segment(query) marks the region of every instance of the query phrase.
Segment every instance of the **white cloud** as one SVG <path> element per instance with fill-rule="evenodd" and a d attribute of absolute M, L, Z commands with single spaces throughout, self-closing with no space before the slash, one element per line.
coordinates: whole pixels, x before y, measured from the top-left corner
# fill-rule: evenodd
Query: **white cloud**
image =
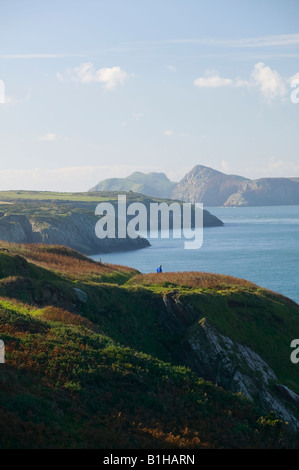
<path fill-rule="evenodd" d="M 252 82 L 251 82 L 247 80 L 243 80 L 240 78 L 238 78 L 234 80 L 233 85 L 238 88 L 238 87 L 240 88 L 245 87 L 249 87 L 253 86 Z"/>
<path fill-rule="evenodd" d="M 284 35 L 276 35 L 263 37 L 247 38 L 230 39 L 202 38 L 176 39 L 160 41 L 153 41 L 150 43 L 156 45 L 159 44 L 195 44 L 219 47 L 242 48 L 257 48 L 279 46 L 288 46 L 295 45 L 299 44 L 299 33 Z"/>
<path fill-rule="evenodd" d="M 193 44 L 204 45 L 214 47 L 237 48 L 258 48 L 273 47 L 277 46 L 286 47 L 297 45 L 299 44 L 299 33 L 293 33 L 295 34 L 277 35 L 258 37 L 245 38 L 227 39 L 219 39 L 211 37 L 205 38 L 180 38 L 168 40 L 156 41 L 139 41 L 129 47 L 124 47 L 122 46 L 114 48 L 104 49 L 95 52 L 107 53 L 116 52 L 128 52 L 138 50 L 149 50 L 149 47 L 168 44 L 170 45 L 183 44 Z M 78 57 L 86 57 L 90 54 L 87 52 L 79 54 L 67 53 L 57 53 L 29 53 L 1 54 L 0 59 L 54 59 Z M 171 65 L 166 66 L 171 70 L 175 71 L 175 67 Z M 286 54 L 282 54 L 281 57 L 286 57 Z"/>
<path fill-rule="evenodd" d="M 201 77 L 195 80 L 194 81 L 194 85 L 201 88 L 206 88 L 210 87 L 211 88 L 215 88 L 229 86 L 233 84 L 233 80 L 228 78 L 224 78 L 217 76 L 214 76 L 210 77 Z"/>
<path fill-rule="evenodd" d="M 37 138 L 38 141 L 45 141 L 50 142 L 57 141 L 57 135 L 54 133 L 46 133 L 45 135 L 39 136 Z"/>
<path fill-rule="evenodd" d="M 297 80 L 295 81 L 299 80 L 299 72 L 297 72 L 297 73 L 290 77 L 288 81 L 289 81 L 290 85 L 293 81 Z"/>
<path fill-rule="evenodd" d="M 167 65 L 168 70 L 170 70 L 172 72 L 176 72 L 176 68 L 175 67 L 171 65 Z"/>
<path fill-rule="evenodd" d="M 222 45 L 227 45 L 233 47 L 264 47 L 283 46 L 287 46 L 299 44 L 299 35 L 297 32 L 296 34 L 282 35 L 270 36 L 254 38 L 246 38 L 234 40 L 222 41 Z"/>
<path fill-rule="evenodd" d="M 103 83 L 106 89 L 111 90 L 117 86 L 117 85 L 121 85 L 129 78 L 129 74 L 118 66 L 103 68 L 96 70 L 91 62 L 86 62 L 75 68 L 66 70 L 65 74 L 57 73 L 58 80 L 63 81 L 72 81 L 79 82 L 84 84 L 95 83 Z"/>
<path fill-rule="evenodd" d="M 173 135 L 174 134 L 173 130 L 165 130 L 164 132 L 164 136 L 165 135 L 169 137 Z"/>
<path fill-rule="evenodd" d="M 209 71 L 207 71 L 205 76 L 198 78 L 194 81 L 194 85 L 201 88 L 215 88 L 224 87 L 247 88 L 258 89 L 267 102 L 270 102 L 277 98 L 283 99 L 287 93 L 287 84 L 291 79 L 284 79 L 277 71 L 273 70 L 268 66 L 261 62 L 258 62 L 255 66 L 249 80 L 245 80 L 238 77 L 234 79 L 228 78 L 223 78 L 217 75 L 211 75 Z M 293 79 L 299 76 L 299 73 L 292 77 Z"/>
<path fill-rule="evenodd" d="M 255 65 L 252 75 L 252 78 L 257 87 L 259 88 L 261 93 L 267 101 L 271 101 L 277 97 L 283 98 L 287 93 L 287 89 L 284 81 L 277 71 L 273 70 L 268 66 L 261 62 L 260 62 Z"/>

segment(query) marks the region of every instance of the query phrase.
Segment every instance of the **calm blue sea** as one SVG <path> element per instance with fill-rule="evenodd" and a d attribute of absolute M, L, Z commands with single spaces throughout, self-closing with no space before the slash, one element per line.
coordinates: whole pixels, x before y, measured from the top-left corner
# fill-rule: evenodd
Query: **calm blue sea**
<path fill-rule="evenodd" d="M 95 255 L 91 257 L 97 261 L 100 257 L 103 262 L 127 265 L 135 268 L 144 273 L 155 272 L 158 265 L 162 264 L 164 271 L 172 272 L 183 271 L 201 271 L 225 274 L 243 278 L 280 293 L 294 300 L 299 304 L 299 206 L 280 206 L 276 207 L 214 208 L 205 207 L 213 214 L 219 217 L 225 223 L 224 227 L 205 228 L 203 246 L 197 250 L 184 250 L 184 239 L 149 239 L 152 246 L 145 249 L 129 252 Z"/>

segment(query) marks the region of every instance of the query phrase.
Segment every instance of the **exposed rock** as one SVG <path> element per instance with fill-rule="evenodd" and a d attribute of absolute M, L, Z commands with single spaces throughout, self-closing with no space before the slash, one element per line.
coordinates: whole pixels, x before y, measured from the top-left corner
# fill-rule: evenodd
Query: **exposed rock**
<path fill-rule="evenodd" d="M 279 384 L 275 384 L 276 389 L 279 391 L 284 398 L 291 402 L 299 408 L 299 396 L 294 392 L 287 387 L 283 385 Z"/>
<path fill-rule="evenodd" d="M 276 373 L 254 350 L 247 346 L 234 341 L 230 338 L 222 334 L 205 318 L 200 318 L 200 312 L 194 312 L 192 308 L 183 304 L 176 296 L 176 292 L 175 291 L 163 297 L 164 308 L 161 313 L 161 318 L 164 326 L 174 335 L 175 341 L 171 346 L 175 351 L 177 358 L 194 371 L 197 375 L 222 387 L 234 393 L 241 393 L 249 399 L 254 401 L 266 413 L 273 411 L 293 429 L 299 429 L 299 422 L 294 412 L 294 406 L 298 408 L 299 396 L 284 385 L 277 384 L 278 380 Z M 271 385 L 276 382 L 276 386 Z"/>
<path fill-rule="evenodd" d="M 299 429 L 299 422 L 293 413 L 289 405 L 291 401 L 289 397 L 285 396 L 280 398 L 272 390 L 270 386 L 271 381 L 277 381 L 277 377 L 275 373 L 269 366 L 257 353 L 247 346 L 232 341 L 230 338 L 219 333 L 207 320 L 203 319 L 199 323 L 197 327 L 193 329 L 188 339 L 189 344 L 196 357 L 196 361 L 200 372 L 211 381 L 220 385 L 225 389 L 236 393 L 240 392 L 251 400 L 255 400 L 264 410 L 269 411 L 273 410 L 277 415 L 290 424 L 294 428 Z M 285 387 L 281 386 L 285 391 Z M 294 393 L 290 391 L 290 395 Z"/>
<path fill-rule="evenodd" d="M 191 203 L 200 202 L 207 206 L 260 206 L 283 205 L 292 205 L 299 204 L 299 178 L 264 178 L 252 180 L 236 175 L 228 175 L 205 166 L 197 165 L 178 183 L 173 192 L 171 198 L 178 199 Z"/>
<path fill-rule="evenodd" d="M 197 165 L 179 182 L 172 194 L 172 198 L 179 199 L 188 202 L 194 203 L 198 202 L 208 206 L 220 206 L 225 204 L 230 195 L 238 191 L 243 182 L 248 180 L 240 176 L 228 175 L 210 168 L 201 165 Z"/>
<path fill-rule="evenodd" d="M 85 254 L 92 254 L 104 252 L 133 250 L 147 247 L 151 244 L 145 238 L 139 237 L 133 239 L 129 238 L 101 239 L 97 238 L 95 232 L 95 227 L 97 219 L 92 213 L 75 211 L 68 214 L 64 217 L 50 217 L 44 216 L 39 219 L 19 214 L 13 214 L 5 215 L 0 220 L 0 239 L 6 241 L 18 243 L 43 243 L 52 245 L 56 244 L 69 247 Z"/>
<path fill-rule="evenodd" d="M 74 291 L 79 301 L 83 303 L 86 303 L 88 298 L 87 294 L 81 290 L 77 288 L 73 288 Z"/>
<path fill-rule="evenodd" d="M 290 205 L 299 204 L 299 185 L 297 181 L 289 178 L 264 178 L 260 179 L 254 180 L 242 184 L 238 192 L 231 195 L 224 204 L 226 206 L 260 206 L 283 205 Z"/>
<path fill-rule="evenodd" d="M 6 215 L 4 213 L 0 221 L 0 236 L 1 240 L 18 243 L 35 242 L 41 241 L 41 237 L 33 231 L 31 223 L 25 215 L 20 215 L 10 214 Z"/>

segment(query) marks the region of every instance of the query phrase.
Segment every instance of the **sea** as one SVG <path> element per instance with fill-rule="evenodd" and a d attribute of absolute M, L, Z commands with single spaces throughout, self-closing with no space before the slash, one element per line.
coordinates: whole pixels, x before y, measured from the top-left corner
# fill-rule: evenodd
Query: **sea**
<path fill-rule="evenodd" d="M 94 255 L 90 257 L 103 262 L 130 266 L 144 273 L 156 272 L 157 266 L 162 265 L 163 272 L 198 271 L 225 274 L 248 280 L 263 287 L 285 295 L 299 304 L 299 206 L 268 206 L 266 207 L 204 207 L 224 222 L 224 226 L 204 228 L 203 233 L 203 243 L 200 249 L 184 249 L 184 238 L 156 238 L 148 238 L 151 246 L 140 250 Z"/>

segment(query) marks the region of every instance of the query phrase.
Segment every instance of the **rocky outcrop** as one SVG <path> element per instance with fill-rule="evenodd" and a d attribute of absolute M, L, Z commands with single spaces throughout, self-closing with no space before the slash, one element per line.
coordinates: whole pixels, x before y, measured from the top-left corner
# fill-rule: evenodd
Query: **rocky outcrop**
<path fill-rule="evenodd" d="M 201 318 L 200 312 L 196 312 L 189 306 L 182 303 L 177 297 L 175 291 L 170 295 L 164 295 L 163 299 L 164 307 L 161 313 L 162 323 L 177 341 L 170 347 L 174 348 L 177 359 L 193 370 L 197 375 L 234 393 L 240 393 L 257 404 L 266 414 L 272 411 L 280 418 L 289 424 L 292 429 L 299 430 L 299 424 L 295 410 L 299 408 L 299 396 L 287 387 L 279 383 L 276 373 L 265 361 L 262 357 L 248 346 L 235 341 L 219 332 L 206 318 Z"/>
<path fill-rule="evenodd" d="M 112 193 L 78 194 L 71 195 L 69 200 L 55 199 L 55 195 L 46 196 L 50 199 L 45 199 L 43 193 L 37 193 L 33 199 L 14 199 L 6 204 L 2 202 L 0 214 L 0 240 L 19 243 L 40 243 L 60 245 L 66 246 L 88 255 L 102 253 L 133 250 L 150 246 L 150 242 L 141 236 L 132 239 L 127 234 L 126 238 L 106 238 L 100 239 L 96 236 L 95 228 L 100 216 L 94 215 L 99 201 L 109 203 L 113 206 L 115 213 L 115 227 L 117 235 L 118 221 L 118 193 Z M 151 205 L 170 202 L 131 193 L 127 193 L 127 208 L 131 203 L 140 202 L 146 207 L 148 233 L 151 225 L 150 214 Z M 203 227 L 222 226 L 223 222 L 209 212 L 204 209 L 203 214 Z M 194 228 L 195 217 L 194 205 L 191 209 L 191 224 Z M 169 227 L 173 227 L 173 211 L 169 210 Z M 126 214 L 126 224 L 136 216 Z M 161 226 L 161 218 L 158 223 L 158 230 Z M 183 223 L 183 213 L 181 209 L 181 215 Z"/>
<path fill-rule="evenodd" d="M 260 206 L 283 205 L 294 205 L 299 204 L 299 182 L 298 178 L 264 178 L 252 180 L 235 175 L 228 175 L 205 166 L 197 165 L 178 183 L 170 197 L 193 203 L 200 202 L 207 206 Z"/>
<path fill-rule="evenodd" d="M 3 215 L 0 219 L 0 239 L 6 241 L 18 243 L 43 243 L 53 245 L 61 245 L 69 247 L 85 254 L 103 253 L 107 252 L 133 250 L 147 247 L 151 244 L 144 238 L 139 237 L 132 239 L 128 237 L 123 239 L 100 239 L 96 237 L 95 230 L 95 226 L 98 219 L 90 213 L 78 212 L 75 211 L 63 217 L 58 217 L 44 216 L 40 218 L 14 214 Z"/>
<path fill-rule="evenodd" d="M 246 179 L 240 176 L 231 175 L 227 175 L 208 167 L 197 165 L 180 181 L 173 192 L 172 197 L 178 199 L 188 202 L 194 203 L 198 202 L 208 206 L 222 206 L 233 193 L 237 192 Z"/>
<path fill-rule="evenodd" d="M 19 243 L 28 243 L 41 242 L 42 238 L 39 232 L 34 230 L 30 221 L 25 215 L 16 215 L 12 214 L 6 215 L 2 212 L 0 219 L 0 239 L 5 241 Z"/>
<path fill-rule="evenodd" d="M 277 383 L 277 377 L 274 371 L 269 366 L 257 353 L 247 346 L 233 341 L 228 337 L 223 335 L 216 330 L 207 320 L 203 319 L 198 325 L 190 334 L 188 341 L 195 356 L 199 372 L 213 382 L 235 393 L 241 393 L 251 400 L 255 400 L 260 407 L 267 412 L 274 411 L 280 418 L 289 423 L 292 428 L 299 429 L 299 422 L 294 414 L 292 410 L 295 400 L 299 400 L 299 396 L 291 391 L 286 392 L 286 387 Z M 276 388 L 272 390 L 271 383 L 276 383 Z"/>
<path fill-rule="evenodd" d="M 264 178 L 256 180 L 250 181 L 242 184 L 238 190 L 230 196 L 224 204 L 226 206 L 260 206 L 283 205 L 290 205 L 299 204 L 299 186 L 298 181 L 287 178 Z"/>
<path fill-rule="evenodd" d="M 73 288 L 74 291 L 76 295 L 78 300 L 82 303 L 86 303 L 88 298 L 88 296 L 85 292 L 80 289 L 76 288 Z"/>

